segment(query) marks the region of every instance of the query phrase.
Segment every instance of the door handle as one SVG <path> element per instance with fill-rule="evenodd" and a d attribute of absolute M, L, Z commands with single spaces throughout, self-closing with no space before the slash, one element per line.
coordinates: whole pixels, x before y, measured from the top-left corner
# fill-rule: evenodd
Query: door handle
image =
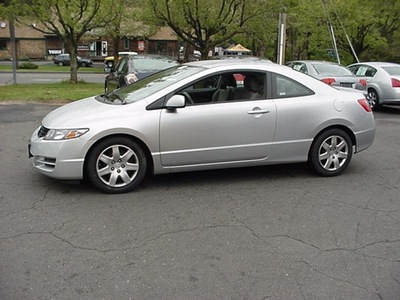
<path fill-rule="evenodd" d="M 254 109 L 247 112 L 247 113 L 251 115 L 264 114 L 271 112 L 268 110 L 264 110 L 258 107 L 254 107 L 256 108 L 252 108 Z"/>

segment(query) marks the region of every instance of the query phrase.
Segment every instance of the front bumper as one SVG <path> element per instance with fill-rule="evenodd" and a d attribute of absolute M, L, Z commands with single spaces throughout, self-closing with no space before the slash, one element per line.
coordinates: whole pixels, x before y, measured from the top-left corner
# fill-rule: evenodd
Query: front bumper
<path fill-rule="evenodd" d="M 38 128 L 33 134 L 28 144 L 29 157 L 31 158 L 32 164 L 36 170 L 43 174 L 56 179 L 74 180 L 78 180 L 83 178 L 84 159 L 85 151 L 83 151 L 87 142 L 79 138 L 68 140 L 55 141 L 53 140 L 46 140 L 38 137 Z"/>

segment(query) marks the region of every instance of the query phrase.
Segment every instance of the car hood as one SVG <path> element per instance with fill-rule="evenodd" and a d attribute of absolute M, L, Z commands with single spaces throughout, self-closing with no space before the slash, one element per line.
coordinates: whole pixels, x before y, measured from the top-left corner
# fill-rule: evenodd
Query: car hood
<path fill-rule="evenodd" d="M 127 110 L 125 105 L 113 105 L 108 103 L 104 103 L 96 100 L 95 97 L 90 97 L 85 99 L 73 102 L 60 107 L 49 113 L 42 121 L 43 126 L 49 128 L 70 129 L 87 127 L 96 123 L 103 122 L 109 118 L 122 113 Z"/>

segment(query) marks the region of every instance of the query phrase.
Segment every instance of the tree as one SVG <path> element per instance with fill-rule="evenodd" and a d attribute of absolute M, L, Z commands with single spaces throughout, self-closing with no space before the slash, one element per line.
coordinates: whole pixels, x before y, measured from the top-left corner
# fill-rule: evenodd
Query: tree
<path fill-rule="evenodd" d="M 396 49 L 398 33 L 400 26 L 399 20 L 400 14 L 400 2 L 396 0 L 368 1 L 359 0 L 298 0 L 297 6 L 291 6 L 288 18 L 292 25 L 291 29 L 295 31 L 292 38 L 298 41 L 296 44 L 297 49 L 301 49 L 301 34 L 299 30 L 304 31 L 305 28 L 309 28 L 309 43 L 306 44 L 313 55 L 305 57 L 302 51 L 296 53 L 302 53 L 303 58 L 308 58 L 314 56 L 315 59 L 325 59 L 320 50 L 326 50 L 332 42 L 329 33 L 329 29 L 325 26 L 317 26 L 329 22 L 334 31 L 339 52 L 342 64 L 352 63 L 357 60 L 390 60 L 396 53 L 391 53 L 391 49 Z"/>
<path fill-rule="evenodd" d="M 46 34 L 54 34 L 58 36 L 63 43 L 66 50 L 70 55 L 71 62 L 70 75 L 70 81 L 74 83 L 78 82 L 77 71 L 78 67 L 77 58 L 77 53 L 78 43 L 84 35 L 94 29 L 104 27 L 110 22 L 116 18 L 115 8 L 115 0 L 44 0 L 28 0 L 22 1 L 14 0 L 14 8 L 18 16 L 18 21 L 26 25 L 28 24 L 27 19 L 38 21 L 44 26 L 42 27 L 38 26 L 34 28 Z"/>
<path fill-rule="evenodd" d="M 207 59 L 209 51 L 218 45 L 225 42 L 237 34 L 243 31 L 244 24 L 253 18 L 263 13 L 266 5 L 256 5 L 256 2 L 266 3 L 262 0 L 247 1 L 245 0 L 147 0 L 149 12 L 149 16 L 153 15 L 153 19 L 155 23 L 169 25 L 179 38 L 201 52 L 203 59 Z"/>
<path fill-rule="evenodd" d="M 113 45 L 114 53 L 114 62 L 118 61 L 119 44 L 121 39 L 133 36 L 147 36 L 155 32 L 155 27 L 145 23 L 141 20 L 143 19 L 142 12 L 142 3 L 136 0 L 115 0 L 115 4 L 114 9 L 116 16 L 113 20 L 106 25 L 104 29 L 100 30 L 101 34 L 106 36 L 111 37 Z"/>
<path fill-rule="evenodd" d="M 278 38 L 277 32 L 279 24 L 279 12 L 284 10 L 284 6 L 281 1 L 269 1 L 264 4 L 264 8 L 259 16 L 253 18 L 244 24 L 243 29 L 243 34 L 234 37 L 234 38 L 247 46 L 247 48 L 251 48 L 253 54 L 260 57 L 266 57 L 274 61 L 276 60 L 277 36 Z"/>
<path fill-rule="evenodd" d="M 0 18 L 6 17 L 9 21 L 10 33 L 10 41 L 12 49 L 12 56 L 11 54 L 12 59 L 13 79 L 13 83 L 16 84 L 17 82 L 16 75 L 16 71 L 18 67 L 18 62 L 16 46 L 15 33 L 14 21 L 15 19 L 14 12 L 11 5 L 10 0 L 4 0 L 0 2 Z"/>
<path fill-rule="evenodd" d="M 378 30 L 378 22 L 379 16 L 374 9 L 374 2 L 372 2 L 357 0 L 335 1 L 330 0 L 326 2 L 327 13 L 330 17 L 337 33 L 336 37 L 337 39 L 338 47 L 346 53 L 351 55 L 351 61 L 347 62 L 350 63 L 354 62 L 361 57 L 366 57 L 365 53 L 371 49 L 385 46 L 386 42 L 384 37 L 382 37 Z"/>

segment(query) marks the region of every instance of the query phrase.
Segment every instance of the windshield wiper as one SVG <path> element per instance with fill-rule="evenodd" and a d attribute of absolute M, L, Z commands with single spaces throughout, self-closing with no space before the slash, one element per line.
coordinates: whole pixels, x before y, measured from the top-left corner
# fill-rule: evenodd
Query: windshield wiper
<path fill-rule="evenodd" d="M 125 100 L 119 95 L 113 91 L 113 92 L 108 93 L 104 95 L 108 100 L 109 101 L 116 104 L 126 104 Z"/>

